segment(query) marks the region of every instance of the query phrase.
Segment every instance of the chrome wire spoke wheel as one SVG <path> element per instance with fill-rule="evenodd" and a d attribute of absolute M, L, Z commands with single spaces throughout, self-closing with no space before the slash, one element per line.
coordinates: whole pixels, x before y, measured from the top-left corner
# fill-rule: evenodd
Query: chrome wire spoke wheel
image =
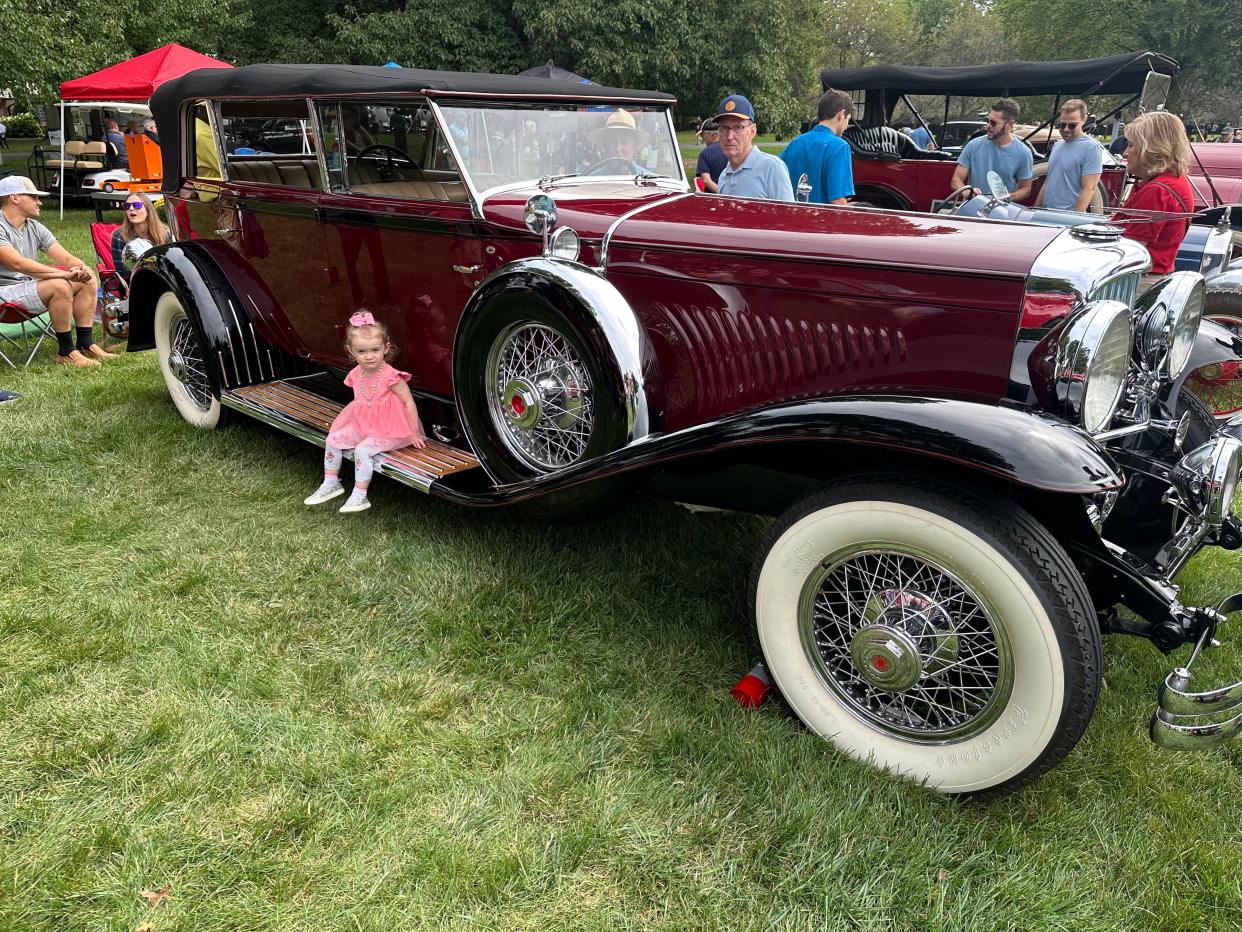
<path fill-rule="evenodd" d="M 172 375 L 177 380 L 192 403 L 202 411 L 210 410 L 213 400 L 202 352 L 192 325 L 188 318 L 182 317 L 174 326 L 168 363 Z"/>
<path fill-rule="evenodd" d="M 553 327 L 525 321 L 502 330 L 494 340 L 486 362 L 485 381 L 488 408 L 504 446 L 528 467 L 543 472 L 570 466 L 585 454 L 594 425 L 593 385 L 583 360 L 565 337 Z"/>
<path fill-rule="evenodd" d="M 978 734 L 994 723 L 1009 698 L 1013 679 L 1013 658 L 1007 637 L 984 599 L 926 553 L 861 546 L 830 555 L 808 578 L 798 607 L 801 643 L 816 674 L 849 712 L 884 733 L 907 740 L 935 743 L 958 741 Z"/>

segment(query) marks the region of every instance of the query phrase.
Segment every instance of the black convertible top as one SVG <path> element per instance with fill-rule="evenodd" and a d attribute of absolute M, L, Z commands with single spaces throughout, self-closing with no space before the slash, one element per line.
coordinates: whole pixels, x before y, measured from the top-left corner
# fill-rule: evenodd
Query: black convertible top
<path fill-rule="evenodd" d="M 1045 95 L 1082 96 L 1088 94 L 1131 94 L 1140 92 L 1147 74 L 1152 70 L 1173 76 L 1179 69 L 1177 62 L 1167 56 L 1152 52 L 1132 52 L 1098 59 L 1035 62 L 1019 61 L 987 66 L 929 67 L 890 65 L 821 71 L 822 88 L 847 91 L 862 90 L 882 90 L 897 94 L 1036 96 Z"/>
<path fill-rule="evenodd" d="M 203 98 L 285 98 L 404 94 L 416 94 L 444 98 L 507 98 L 525 102 L 583 101 L 588 103 L 673 104 L 676 98 L 669 94 L 518 75 L 450 72 L 362 65 L 258 64 L 232 69 L 199 69 L 158 86 L 149 103 L 159 127 L 177 127 L 182 103 Z M 165 131 L 162 137 L 166 171 L 164 190 L 176 190 L 178 172 L 171 167 L 179 164 L 179 134 Z"/>

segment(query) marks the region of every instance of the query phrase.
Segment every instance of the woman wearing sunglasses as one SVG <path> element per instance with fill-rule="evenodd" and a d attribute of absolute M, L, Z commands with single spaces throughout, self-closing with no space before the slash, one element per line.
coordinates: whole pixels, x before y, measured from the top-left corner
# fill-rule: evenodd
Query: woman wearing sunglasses
<path fill-rule="evenodd" d="M 159 245 L 172 241 L 168 229 L 161 220 L 147 195 L 142 193 L 130 193 L 123 202 L 124 220 L 118 229 L 114 231 L 111 242 L 111 249 L 114 269 L 127 283 L 132 273 L 131 262 L 126 261 L 125 248 L 130 242 L 143 241 L 152 245 Z"/>

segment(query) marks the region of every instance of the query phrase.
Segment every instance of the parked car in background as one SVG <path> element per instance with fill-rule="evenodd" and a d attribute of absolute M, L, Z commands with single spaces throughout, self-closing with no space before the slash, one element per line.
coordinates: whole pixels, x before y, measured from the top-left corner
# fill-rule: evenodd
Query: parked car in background
<path fill-rule="evenodd" d="M 1232 499 L 1242 461 L 1242 422 L 1219 425 L 1177 385 L 1199 340 L 1203 277 L 1186 271 L 1138 297 L 1147 251 L 1109 231 L 997 223 L 975 219 L 826 207 L 693 193 L 679 155 L 669 95 L 532 78 L 344 66 L 259 65 L 194 73 L 162 85 L 152 101 L 167 140 L 165 188 L 178 241 L 146 252 L 132 277 L 129 350 L 154 350 L 172 401 L 188 423 L 204 430 L 242 414 L 319 445 L 344 398 L 344 324 L 361 307 L 388 324 L 428 431 L 428 447 L 380 454 L 380 474 L 465 507 L 513 505 L 558 517 L 596 512 L 639 492 L 775 517 L 755 557 L 748 596 L 754 644 L 793 713 L 844 752 L 948 793 L 997 795 L 1036 779 L 1073 749 L 1091 717 L 1100 686 L 1102 633 L 1128 631 L 1168 651 L 1215 635 L 1218 607 L 1183 605 L 1174 578 L 1201 547 L 1242 545 Z M 1184 748 L 1224 740 L 1237 730 L 1235 692 L 1212 704 L 1208 722 L 1178 673 L 1152 726 L 1155 741 Z M 228 148 L 239 122 L 259 118 L 309 123 L 312 152 L 260 156 Z M 382 129 L 392 109 L 426 113 L 402 148 Z M 381 134 L 360 148 L 355 127 Z"/>
<path fill-rule="evenodd" d="M 892 120 L 895 108 L 902 102 L 917 121 L 927 122 L 910 99 L 910 95 L 944 96 L 946 123 L 950 99 L 955 96 L 982 97 L 1054 97 L 1054 105 L 1046 123 L 1056 118 L 1061 100 L 1098 94 L 1130 94 L 1137 100 L 1150 73 L 1172 75 L 1179 66 L 1166 56 L 1145 51 L 1098 59 L 1060 62 L 1013 62 L 992 66 L 924 67 L 893 65 L 822 71 L 822 87 L 865 94 L 863 110 L 845 136 L 853 151 L 853 171 L 857 199 L 878 207 L 924 211 L 931 209 L 932 201 L 949 195 L 957 154 L 974 130 L 959 142 L 931 153 L 882 146 L 880 133 Z M 1125 179 L 1124 168 L 1110 160 L 1105 164 L 1093 209 L 1096 213 L 1120 202 Z M 1042 152 L 1033 150 L 1035 182 L 1031 197 L 1039 192 L 1047 166 Z M 1028 121 L 1038 117 L 1028 106 L 1023 115 Z"/>
<path fill-rule="evenodd" d="M 961 121 L 948 121 L 941 126 L 938 136 L 940 150 L 957 157 L 968 140 L 986 129 L 986 123 L 982 120 L 965 120 Z"/>

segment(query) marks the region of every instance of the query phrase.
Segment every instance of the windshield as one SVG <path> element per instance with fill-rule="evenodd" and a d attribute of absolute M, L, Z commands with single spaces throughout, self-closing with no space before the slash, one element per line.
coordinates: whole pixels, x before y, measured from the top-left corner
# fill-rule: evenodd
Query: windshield
<path fill-rule="evenodd" d="M 463 165 L 477 191 L 483 192 L 499 186 L 557 176 L 632 177 L 638 175 L 656 175 L 683 179 L 678 147 L 670 129 L 665 108 L 564 105 L 521 106 L 507 103 L 494 105 L 476 104 L 442 107 L 442 113 Z"/>

